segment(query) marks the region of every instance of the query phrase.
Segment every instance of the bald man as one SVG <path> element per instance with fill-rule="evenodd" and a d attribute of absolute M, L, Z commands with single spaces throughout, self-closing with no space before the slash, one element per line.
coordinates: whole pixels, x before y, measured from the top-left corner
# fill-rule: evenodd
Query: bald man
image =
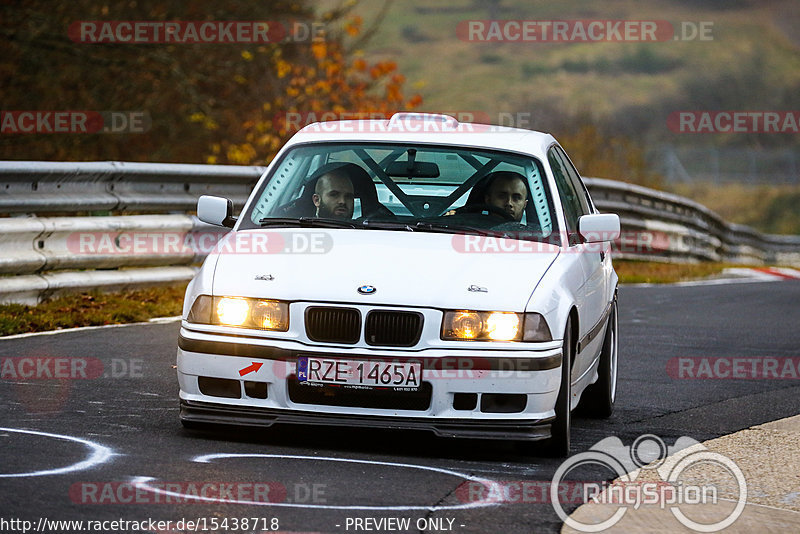
<path fill-rule="evenodd" d="M 490 183 L 486 190 L 484 200 L 485 204 L 494 206 L 504 211 L 515 221 L 520 222 L 527 204 L 527 189 L 522 175 L 518 173 L 510 171 L 498 171 L 491 174 L 493 175 Z"/>
<path fill-rule="evenodd" d="M 354 211 L 354 189 L 351 181 L 344 171 L 336 169 L 321 176 L 317 181 L 312 200 L 316 208 L 316 217 L 348 220 L 352 218 Z"/>

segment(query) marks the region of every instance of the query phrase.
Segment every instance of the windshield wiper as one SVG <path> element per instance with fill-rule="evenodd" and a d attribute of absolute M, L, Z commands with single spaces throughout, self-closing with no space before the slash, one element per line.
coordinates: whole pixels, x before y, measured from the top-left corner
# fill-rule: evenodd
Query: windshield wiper
<path fill-rule="evenodd" d="M 459 225 L 455 225 L 444 223 L 424 221 L 420 221 L 413 225 L 414 230 L 418 231 L 438 233 L 450 233 L 469 234 L 487 236 L 491 236 L 498 235 L 498 232 L 488 229 L 477 228 L 469 226 Z"/>
<path fill-rule="evenodd" d="M 466 226 L 424 221 L 408 222 L 381 221 L 369 220 L 365 220 L 361 225 L 362 228 L 380 230 L 397 230 L 414 232 L 449 233 L 483 235 L 497 235 L 498 233 L 494 231 Z"/>
<path fill-rule="evenodd" d="M 360 222 L 328 218 L 306 217 L 293 218 L 279 217 L 277 218 L 262 218 L 259 222 L 262 227 L 272 226 L 283 227 L 304 227 L 339 228 L 382 230 L 394 230 L 414 232 L 446 233 L 457 234 L 468 234 L 486 236 L 502 236 L 503 232 L 467 226 L 425 221 L 405 222 L 366 220 Z"/>
<path fill-rule="evenodd" d="M 386 230 L 390 230 L 415 231 L 413 224 L 400 222 L 388 221 L 380 221 L 370 220 L 366 219 L 361 223 L 361 227 L 365 229 Z"/>
<path fill-rule="evenodd" d="M 298 226 L 303 227 L 341 228 L 350 228 L 354 229 L 358 227 L 356 223 L 352 221 L 328 218 L 308 217 L 290 218 L 292 217 L 284 217 L 272 218 L 269 217 L 260 219 L 259 223 L 262 227 L 271 226 L 290 227 L 294 227 Z"/>

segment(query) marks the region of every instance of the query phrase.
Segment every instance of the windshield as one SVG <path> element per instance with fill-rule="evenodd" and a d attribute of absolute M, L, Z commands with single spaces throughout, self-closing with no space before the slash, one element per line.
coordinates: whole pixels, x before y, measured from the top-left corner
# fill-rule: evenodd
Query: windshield
<path fill-rule="evenodd" d="M 406 144 L 320 144 L 299 145 L 287 152 L 273 168 L 270 177 L 255 194 L 255 200 L 243 215 L 240 230 L 272 226 L 322 226 L 353 229 L 371 229 L 484 234 L 557 243 L 556 219 L 541 163 L 535 158 L 517 154 L 467 148 Z"/>

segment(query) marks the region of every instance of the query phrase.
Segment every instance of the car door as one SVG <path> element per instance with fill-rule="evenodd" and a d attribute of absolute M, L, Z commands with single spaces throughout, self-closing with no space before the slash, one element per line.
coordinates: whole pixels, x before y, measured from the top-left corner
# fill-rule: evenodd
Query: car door
<path fill-rule="evenodd" d="M 596 245 L 587 246 L 583 241 L 578 231 L 578 221 L 581 216 L 592 213 L 592 207 L 585 189 L 577 172 L 561 148 L 555 144 L 548 152 L 548 159 L 553 172 L 564 212 L 569 248 L 568 253 L 574 257 L 573 261 L 580 266 L 581 280 L 577 289 L 579 324 L 578 346 L 579 352 L 576 357 L 573 367 L 573 379 L 578 380 L 590 366 L 596 353 L 597 342 L 588 344 L 591 350 L 586 350 L 587 344 L 586 337 L 598 325 L 605 307 L 605 296 L 603 258 Z"/>

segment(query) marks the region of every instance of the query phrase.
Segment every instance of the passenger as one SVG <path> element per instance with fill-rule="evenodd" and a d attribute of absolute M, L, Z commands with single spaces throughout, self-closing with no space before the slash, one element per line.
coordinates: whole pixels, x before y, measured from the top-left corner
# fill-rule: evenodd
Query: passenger
<path fill-rule="evenodd" d="M 525 179 L 520 173 L 509 171 L 498 171 L 493 173 L 489 176 L 490 180 L 486 189 L 484 199 L 484 203 L 498 208 L 506 212 L 514 221 L 521 222 L 527 203 L 527 188 L 525 183 Z"/>
<path fill-rule="evenodd" d="M 354 188 L 351 180 L 343 169 L 335 169 L 319 177 L 317 181 L 312 200 L 315 207 L 316 207 L 316 217 L 350 220 L 354 214 Z"/>

